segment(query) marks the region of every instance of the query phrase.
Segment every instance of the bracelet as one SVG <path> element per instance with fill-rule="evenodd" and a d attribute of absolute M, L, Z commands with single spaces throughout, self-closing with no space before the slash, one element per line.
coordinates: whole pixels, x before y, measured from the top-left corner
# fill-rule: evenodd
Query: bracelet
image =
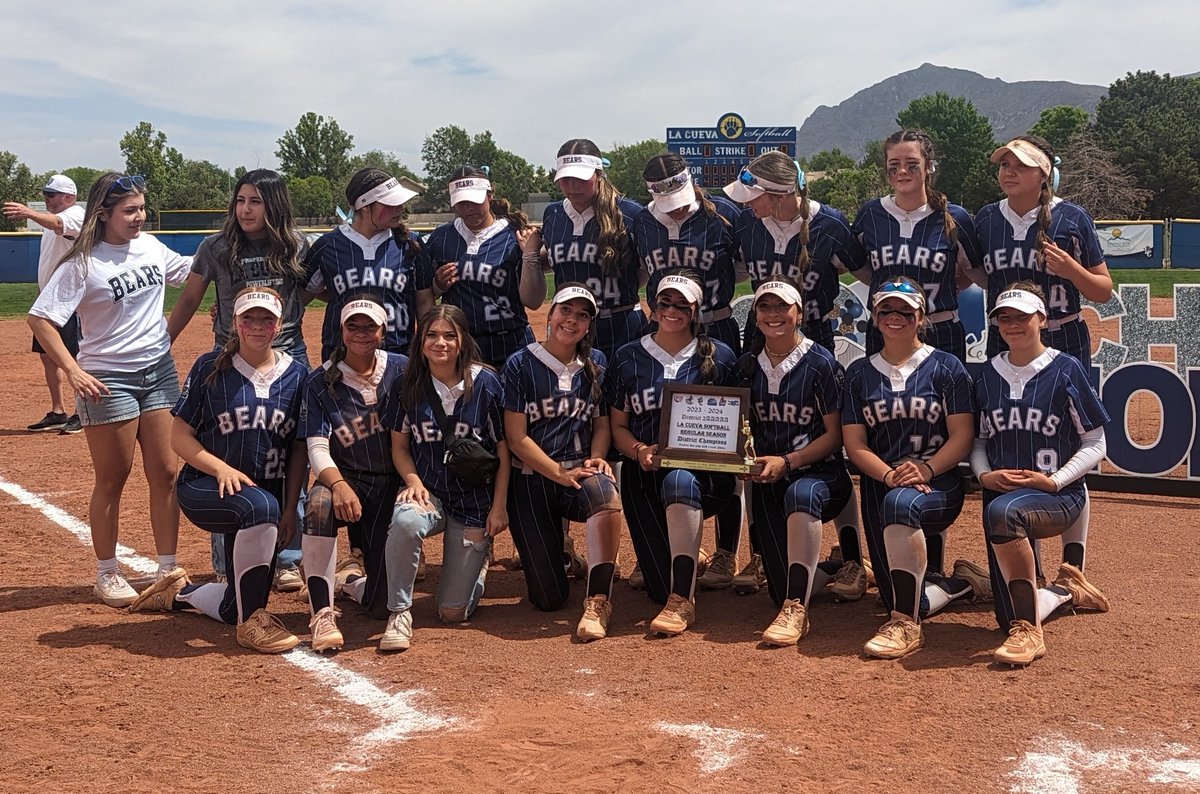
<path fill-rule="evenodd" d="M 934 479 L 937 475 L 935 473 L 933 468 L 928 462 L 924 461 L 920 461 L 921 465 L 923 465 L 928 469 L 929 475 L 930 480 Z"/>
<path fill-rule="evenodd" d="M 328 485 L 328 489 L 332 490 L 334 486 L 338 485 L 336 484 L 347 482 L 343 479 L 339 479 Z"/>
<path fill-rule="evenodd" d="M 641 449 L 649 446 L 644 443 L 639 442 L 635 444 L 633 449 L 633 453 L 632 457 L 636 460 L 638 457 Z"/>
<path fill-rule="evenodd" d="M 793 467 L 788 456 L 791 453 L 785 453 L 782 457 L 786 467 L 786 471 L 790 473 L 793 469 Z"/>
<path fill-rule="evenodd" d="M 536 252 L 522 252 L 522 258 L 523 264 L 532 264 L 540 262 L 541 255 L 540 250 Z"/>
<path fill-rule="evenodd" d="M 892 486 L 888 483 L 887 478 L 889 474 L 893 474 L 897 470 L 892 466 L 884 475 L 882 481 L 884 485 L 890 488 Z"/>

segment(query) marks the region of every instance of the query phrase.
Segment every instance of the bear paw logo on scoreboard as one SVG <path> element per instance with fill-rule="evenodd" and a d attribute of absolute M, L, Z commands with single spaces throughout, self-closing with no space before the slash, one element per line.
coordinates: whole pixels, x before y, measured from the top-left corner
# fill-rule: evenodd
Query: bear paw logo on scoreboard
<path fill-rule="evenodd" d="M 745 123 L 743 118 L 739 115 L 735 113 L 727 113 L 721 117 L 717 124 L 717 128 L 724 137 L 730 140 L 736 140 L 741 136 L 745 129 Z"/>

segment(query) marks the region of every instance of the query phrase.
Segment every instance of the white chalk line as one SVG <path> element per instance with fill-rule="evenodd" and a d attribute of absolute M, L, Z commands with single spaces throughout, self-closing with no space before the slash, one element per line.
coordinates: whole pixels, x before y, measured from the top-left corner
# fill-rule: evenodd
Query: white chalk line
<path fill-rule="evenodd" d="M 1103 769 L 1105 777 L 1124 776 L 1151 784 L 1168 785 L 1186 790 L 1200 790 L 1200 753 L 1194 748 L 1179 744 L 1166 744 L 1158 748 L 1132 747 L 1092 750 L 1081 742 L 1061 737 L 1046 737 L 1040 750 L 1027 752 L 1018 759 L 1018 766 L 1008 775 L 1012 783 L 1008 791 L 1020 794 L 1036 792 L 1040 794 L 1079 794 L 1083 789 L 1082 774 Z"/>
<path fill-rule="evenodd" d="M 343 699 L 370 712 L 380 722 L 377 727 L 358 738 L 356 742 L 358 764 L 338 763 L 334 771 L 363 771 L 363 764 L 386 744 L 407 741 L 418 736 L 449 731 L 462 726 L 461 720 L 416 708 L 413 702 L 429 697 L 424 690 L 414 689 L 389 693 L 361 674 L 346 669 L 333 660 L 306 648 L 297 648 L 279 657 L 308 673 Z M 92 542 L 89 526 L 65 511 L 19 485 L 0 476 L 0 489 L 22 504 L 35 510 L 76 537 L 79 541 L 90 548 Z M 157 570 L 157 562 L 142 556 L 129 547 L 118 545 L 118 559 L 127 567 L 142 574 L 151 575 Z"/>
<path fill-rule="evenodd" d="M 701 774 L 712 774 L 729 768 L 746 754 L 744 743 L 748 740 L 764 739 L 765 735 L 761 733 L 714 727 L 705 723 L 677 724 L 660 721 L 653 727 L 671 735 L 693 740 L 698 743 L 693 753 L 699 763 Z"/>

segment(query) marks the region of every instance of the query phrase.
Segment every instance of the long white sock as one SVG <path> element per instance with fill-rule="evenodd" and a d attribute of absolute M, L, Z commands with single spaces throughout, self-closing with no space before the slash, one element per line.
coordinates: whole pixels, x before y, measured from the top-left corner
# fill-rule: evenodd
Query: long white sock
<path fill-rule="evenodd" d="M 926 617 L 930 617 L 938 613 L 954 600 L 964 597 L 972 592 L 971 588 L 965 587 L 957 593 L 950 593 L 939 585 L 932 582 L 927 582 L 924 587 L 924 592 L 929 604 L 929 608 Z"/>
<path fill-rule="evenodd" d="M 892 573 L 893 594 L 895 611 L 910 615 L 914 621 L 919 621 L 920 589 L 923 582 L 927 566 L 927 550 L 924 536 L 920 529 L 903 525 L 892 524 L 884 528 L 884 539 L 889 568 Z M 916 584 L 909 603 L 907 592 L 904 603 L 896 595 L 896 578 L 893 574 L 898 571 L 910 574 Z"/>
<path fill-rule="evenodd" d="M 234 543 L 233 558 L 234 585 L 237 604 L 239 624 L 245 621 L 254 610 L 247 612 L 245 605 L 248 594 L 243 592 L 243 579 L 254 569 L 260 567 L 269 567 L 276 551 L 277 527 L 273 524 L 261 524 L 239 530 Z M 270 582 L 267 576 L 266 581 L 266 592 L 269 592 Z M 257 603 L 257 598 L 251 603 Z"/>
<path fill-rule="evenodd" d="M 220 613 L 220 606 L 224 598 L 227 585 L 223 583 L 213 583 L 203 584 L 185 593 L 181 593 L 176 596 L 177 600 L 187 603 L 195 609 L 219 622 L 225 622 Z"/>
<path fill-rule="evenodd" d="M 1069 594 L 1059 593 L 1047 587 L 1036 590 L 1036 605 L 1038 613 L 1039 624 L 1046 619 L 1058 609 L 1064 605 L 1070 603 L 1071 597 Z"/>
<path fill-rule="evenodd" d="M 787 585 L 785 589 L 785 596 L 791 598 L 791 569 L 793 565 L 801 565 L 807 571 L 807 585 L 801 596 L 804 606 L 808 605 L 814 585 L 814 574 L 821 554 L 822 523 L 819 518 L 803 512 L 797 512 L 789 515 L 787 519 L 787 538 L 788 570 Z"/>
<path fill-rule="evenodd" d="M 681 556 L 689 556 L 694 560 L 698 560 L 702 530 L 703 514 L 701 510 L 681 503 L 667 505 L 665 510 L 671 559 L 671 592 L 676 592 L 674 580 L 674 558 Z M 689 597 L 694 599 L 696 582 L 696 568 L 694 565 L 691 585 L 689 591 Z"/>
<path fill-rule="evenodd" d="M 357 576 L 352 580 L 346 582 L 343 586 L 342 593 L 361 605 L 365 596 L 365 589 L 367 582 L 367 576 Z"/>
<path fill-rule="evenodd" d="M 309 586 L 310 611 L 316 612 L 313 608 L 313 598 L 314 588 L 310 580 L 316 578 L 322 580 L 327 592 L 326 605 L 333 605 L 335 561 L 336 563 L 336 538 L 305 534 L 301 538 L 301 546 L 306 582 Z"/>

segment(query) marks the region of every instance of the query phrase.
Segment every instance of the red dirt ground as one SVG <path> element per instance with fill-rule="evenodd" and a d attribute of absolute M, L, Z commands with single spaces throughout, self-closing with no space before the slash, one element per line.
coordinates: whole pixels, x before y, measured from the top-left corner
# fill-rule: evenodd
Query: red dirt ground
<path fill-rule="evenodd" d="M 885 617 L 872 592 L 856 604 L 814 599 L 812 634 L 795 649 L 766 649 L 757 639 L 776 611 L 765 594 L 700 593 L 696 629 L 674 640 L 646 635 L 656 609 L 644 595 L 618 583 L 610 639 L 586 646 L 570 640 L 584 594 L 577 582 L 568 608 L 557 614 L 536 613 L 525 600 L 522 574 L 494 568 L 481 609 L 468 626 L 438 626 L 430 595 L 439 575 L 440 543 L 429 543 L 430 578 L 417 588 L 415 646 L 403 655 L 380 656 L 373 646 L 381 626 L 343 602 L 347 646 L 327 667 L 363 676 L 384 693 L 371 700 L 350 684 L 238 648 L 231 629 L 196 614 L 130 616 L 94 602 L 92 550 L 40 513 L 0 493 L 0 666 L 9 671 L 0 690 L 0 790 L 160 791 L 627 790 L 975 790 L 1062 791 L 1200 790 L 1198 626 L 1195 500 L 1094 494 L 1088 574 L 1115 603 L 1112 613 L 1067 615 L 1047 623 L 1048 656 L 1024 671 L 995 667 L 990 652 L 1000 641 L 989 605 L 957 605 L 927 623 L 925 649 L 897 663 L 864 659 L 861 647 Z M 1 399 L 9 406 L 0 433 L 0 475 L 80 519 L 85 517 L 92 477 L 84 436 L 30 435 L 21 429 L 45 412 L 45 385 L 23 321 L 0 321 Z M 121 541 L 152 559 L 144 482 L 136 466 L 122 505 Z M 972 496 L 949 537 L 947 559 L 984 557 L 978 496 Z M 208 575 L 208 536 L 183 520 L 179 561 L 200 579 Z M 307 639 L 307 603 L 292 594 L 273 597 L 271 606 L 300 637 Z M 185 333 L 175 355 L 183 372 L 212 338 L 199 318 Z M 456 721 L 442 729 L 418 732 L 422 713 Z M 306 320 L 307 339 L 319 339 L 319 315 Z M 497 554 L 511 555 L 511 540 L 504 535 Z M 1052 542 L 1046 559 L 1057 562 L 1059 550 Z"/>

